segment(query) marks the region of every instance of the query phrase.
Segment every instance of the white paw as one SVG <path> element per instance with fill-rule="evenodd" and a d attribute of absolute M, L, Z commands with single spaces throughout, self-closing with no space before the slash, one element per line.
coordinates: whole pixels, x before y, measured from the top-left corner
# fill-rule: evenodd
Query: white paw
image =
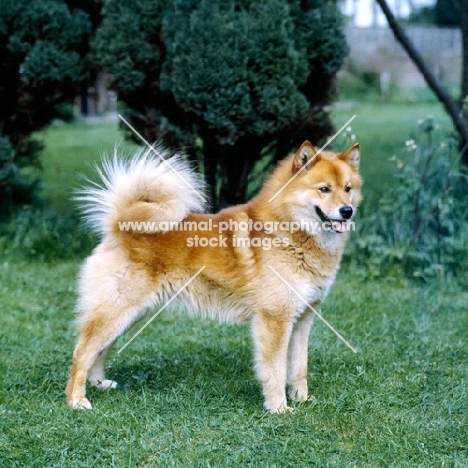
<path fill-rule="evenodd" d="M 287 404 L 286 400 L 284 400 L 278 403 L 269 403 L 265 402 L 265 405 L 266 409 L 270 411 L 270 413 L 275 414 L 280 414 L 294 411 L 291 407 L 287 406 Z"/>
<path fill-rule="evenodd" d="M 308 395 L 307 391 L 295 391 L 293 390 L 288 393 L 290 398 L 294 401 L 298 403 L 313 402 L 317 400 L 315 396 L 312 395 Z"/>
<path fill-rule="evenodd" d="M 308 386 L 306 378 L 300 378 L 298 377 L 293 379 L 289 382 L 288 389 L 288 395 L 290 399 L 296 402 L 304 402 L 308 401 Z"/>
<path fill-rule="evenodd" d="M 80 398 L 82 399 L 73 399 L 68 402 L 70 406 L 74 409 L 92 409 L 92 406 L 88 399 L 84 398 Z"/>
<path fill-rule="evenodd" d="M 280 407 L 275 410 L 271 410 L 271 413 L 276 414 L 292 413 L 294 410 L 294 409 L 286 405 L 281 405 Z"/>
<path fill-rule="evenodd" d="M 91 380 L 89 381 L 91 385 L 100 389 L 114 389 L 119 385 L 115 381 L 107 379 L 102 379 L 104 380 Z"/>
<path fill-rule="evenodd" d="M 308 398 L 307 388 L 302 388 L 298 389 L 291 389 L 288 393 L 290 398 L 295 401 L 298 402 L 303 402 L 308 401 L 309 396 Z"/>

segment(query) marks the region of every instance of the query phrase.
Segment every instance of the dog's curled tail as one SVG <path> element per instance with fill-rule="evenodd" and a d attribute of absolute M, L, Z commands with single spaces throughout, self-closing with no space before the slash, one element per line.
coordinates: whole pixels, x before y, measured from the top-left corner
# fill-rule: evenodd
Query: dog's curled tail
<path fill-rule="evenodd" d="M 164 231 L 170 229 L 171 223 L 178 223 L 190 213 L 204 211 L 204 187 L 201 178 L 193 171 L 180 153 L 171 153 L 161 147 L 154 147 L 153 149 L 141 150 L 128 159 L 119 157 L 115 148 L 113 158 L 103 158 L 102 167 L 97 167 L 101 181 L 97 183 L 91 182 L 89 186 L 78 191 L 75 198 L 80 202 L 85 220 L 93 230 L 103 236 L 117 230 L 143 233 Z"/>

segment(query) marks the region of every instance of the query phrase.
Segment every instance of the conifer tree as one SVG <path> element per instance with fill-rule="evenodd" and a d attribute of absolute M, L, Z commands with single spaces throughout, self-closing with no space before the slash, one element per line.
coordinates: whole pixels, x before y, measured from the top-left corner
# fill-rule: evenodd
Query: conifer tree
<path fill-rule="evenodd" d="M 182 146 L 202 167 L 209 186 L 214 187 L 215 204 L 221 205 L 245 201 L 250 174 L 268 147 L 273 156 L 270 162 L 307 138 L 317 142 L 333 131 L 326 109 L 331 99 L 334 78 L 348 50 L 341 27 L 341 19 L 334 2 L 295 0 L 151 0 L 144 2 L 133 0 L 111 0 L 105 5 L 102 26 L 98 31 L 94 49 L 97 59 L 111 76 L 120 98 L 127 106 L 125 113 L 135 127 L 149 140 L 161 139 L 171 145 Z"/>
<path fill-rule="evenodd" d="M 64 0 L 0 0 L 0 206 L 8 206 L 15 201 L 26 201 L 31 195 L 33 181 L 22 178 L 22 168 L 40 165 L 38 157 L 41 144 L 31 138 L 31 134 L 47 125 L 55 118 L 70 114 L 71 104 L 81 84 L 87 77 L 86 55 L 89 49 L 89 37 L 91 25 L 87 14 L 80 9 L 70 9 Z"/>

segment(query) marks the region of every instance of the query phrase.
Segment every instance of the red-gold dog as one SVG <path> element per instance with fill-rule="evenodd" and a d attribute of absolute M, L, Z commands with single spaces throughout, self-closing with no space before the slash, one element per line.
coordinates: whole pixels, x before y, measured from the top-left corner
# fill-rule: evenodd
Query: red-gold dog
<path fill-rule="evenodd" d="M 117 383 L 105 378 L 104 366 L 109 347 L 150 307 L 161 306 L 179 292 L 168 308 L 217 319 L 250 323 L 254 345 L 255 369 L 263 388 L 264 406 L 273 413 L 288 410 L 286 388 L 291 399 L 302 402 L 308 399 L 307 374 L 308 338 L 314 314 L 299 298 L 305 298 L 312 307 L 318 307 L 326 297 L 337 272 L 356 208 L 361 199 L 361 181 L 358 171 L 360 150 L 357 144 L 342 153 L 318 152 L 308 141 L 278 165 L 257 196 L 247 204 L 230 207 L 216 214 L 202 214 L 203 206 L 199 194 L 202 189 L 200 178 L 192 172 L 181 156 L 175 155 L 163 163 L 149 151 L 138 154 L 130 161 L 114 160 L 105 162 L 102 174 L 103 186 L 94 186 L 82 192 L 87 221 L 102 235 L 102 240 L 82 268 L 79 283 L 78 322 L 79 334 L 66 393 L 68 402 L 72 407 L 92 408 L 85 395 L 86 383 L 103 388 L 114 388 Z M 295 288 L 295 294 L 282 278 Z"/>

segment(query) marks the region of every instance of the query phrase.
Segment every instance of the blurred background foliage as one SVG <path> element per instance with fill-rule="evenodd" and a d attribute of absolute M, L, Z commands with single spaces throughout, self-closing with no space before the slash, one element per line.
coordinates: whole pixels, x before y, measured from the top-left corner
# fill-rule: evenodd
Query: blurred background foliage
<path fill-rule="evenodd" d="M 363 147 L 364 200 L 347 257 L 365 277 L 399 274 L 425 280 L 434 277 L 466 278 L 467 213 L 466 169 L 459 161 L 453 129 L 430 90 L 390 87 L 386 102 L 381 102 L 380 83 L 374 76 L 349 72 L 336 79 L 348 51 L 343 29 L 344 20 L 335 1 L 279 0 L 249 1 L 189 0 L 60 0 L 0 2 L 0 204 L 3 216 L 0 232 L 1 252 L 47 261 L 85 256 L 96 240 L 83 230 L 70 202 L 72 191 L 82 180 L 79 173 L 92 174 L 91 165 L 103 150 L 111 151 L 119 136 L 115 123 L 64 123 L 73 119 L 73 104 L 103 70 L 112 88 L 118 91 L 120 113 L 150 142 L 160 139 L 171 147 L 182 147 L 193 164 L 203 173 L 212 191 L 213 208 L 244 201 L 254 194 L 275 162 L 307 138 L 318 145 L 354 113 L 360 114 L 344 137 L 353 133 Z M 141 144 L 124 125 L 120 125 L 128 137 Z M 426 117 L 430 113 L 436 114 L 441 126 Z M 340 141 L 337 150 L 355 141 Z M 341 104 L 331 106 L 338 97 Z"/>
<path fill-rule="evenodd" d="M 88 14 L 81 9 L 70 9 L 66 2 L 53 0 L 0 0 L 0 198 L 3 208 L 19 203 L 31 202 L 37 183 L 37 173 L 30 169 L 40 167 L 39 153 L 42 147 L 41 143 L 32 137 L 32 133 L 46 126 L 55 118 L 69 119 L 72 115 L 72 103 L 80 88 L 89 79 L 91 67 L 88 59 L 89 45 L 92 23 Z"/>
<path fill-rule="evenodd" d="M 334 89 L 334 77 L 342 65 L 348 49 L 342 29 L 342 17 L 333 1 L 306 2 L 295 0 L 234 1 L 206 0 L 155 0 L 143 2 L 136 0 L 111 0 L 105 6 L 103 12 L 104 19 L 94 41 L 94 56 L 111 78 L 111 84 L 119 93 L 119 98 L 125 105 L 123 113 L 133 126 L 149 141 L 161 139 L 173 146 L 182 147 L 206 177 L 215 207 L 243 202 L 248 195 L 249 177 L 256 163 L 265 156 L 264 149 L 269 146 L 267 167 L 306 138 L 318 142 L 334 131 L 327 108 L 331 102 Z"/>

